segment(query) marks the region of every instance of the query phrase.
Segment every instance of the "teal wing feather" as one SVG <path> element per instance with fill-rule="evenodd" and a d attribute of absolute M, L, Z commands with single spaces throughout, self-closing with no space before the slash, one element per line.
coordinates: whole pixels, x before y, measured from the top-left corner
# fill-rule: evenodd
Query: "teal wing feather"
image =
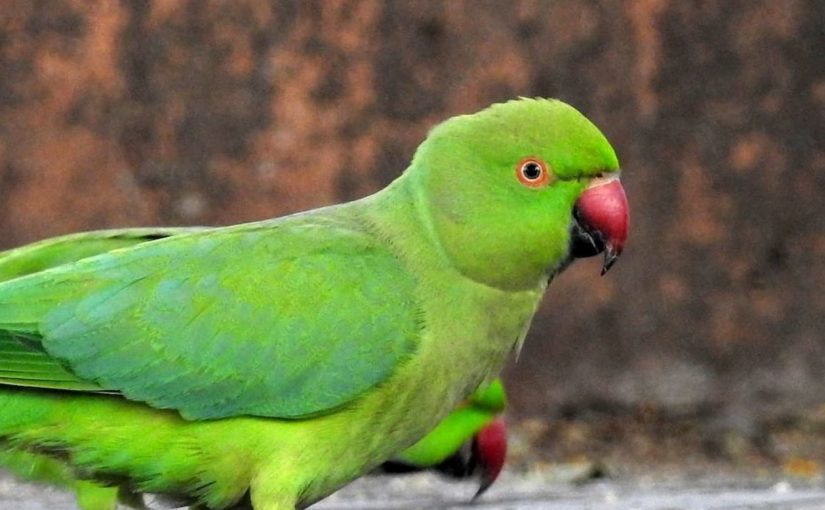
<path fill-rule="evenodd" d="M 60 361 L 53 358 L 37 345 L 38 339 L 30 336 L 6 332 L 0 332 L 0 384 L 11 384 L 19 386 L 28 386 L 51 389 L 82 391 L 95 391 L 102 390 L 96 384 L 80 379 L 69 371 Z"/>
<path fill-rule="evenodd" d="M 210 419 L 241 415 L 296 418 L 325 412 L 346 404 L 388 377 L 415 348 L 419 330 L 413 280 L 395 257 L 370 234 L 333 221 L 299 218 L 289 222 L 268 222 L 180 235 L 93 256 L 0 283 L 0 342 L 28 348 L 34 358 L 58 360 L 72 380 L 56 382 L 80 391 L 112 391 L 159 408 L 177 409 L 186 419 Z M 52 388 L 56 381 L 26 375 L 18 357 L 0 357 L 0 383 Z"/>
<path fill-rule="evenodd" d="M 34 243 L 0 253 L 0 282 L 41 271 L 117 249 L 130 247 L 139 244 L 178 235 L 206 230 L 206 227 L 161 227 L 102 230 L 61 236 Z M 101 390 L 96 384 L 81 379 L 73 374 L 58 360 L 49 356 L 39 345 L 38 337 L 30 338 L 6 332 L 0 332 L 0 383 L 55 389 L 82 391 Z"/>

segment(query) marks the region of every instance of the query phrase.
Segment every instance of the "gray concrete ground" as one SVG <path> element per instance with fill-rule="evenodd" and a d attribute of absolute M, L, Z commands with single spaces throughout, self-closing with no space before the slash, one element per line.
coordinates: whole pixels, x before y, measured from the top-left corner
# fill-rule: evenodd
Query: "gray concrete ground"
<path fill-rule="evenodd" d="M 471 483 L 450 483 L 429 475 L 419 475 L 400 477 L 376 477 L 358 481 L 314 507 L 318 510 L 426 510 L 468 510 L 472 508 L 483 510 L 798 510 L 825 510 L 825 488 L 814 483 L 775 479 L 751 480 L 725 476 L 719 477 L 710 476 L 687 480 L 670 477 L 603 480 L 581 483 L 560 482 L 555 474 L 542 473 L 519 475 L 505 473 L 501 480 L 482 498 L 471 505 L 467 503 L 474 489 Z M 74 510 L 76 506 L 70 494 L 52 488 L 22 483 L 0 473 L 0 510 Z"/>
<path fill-rule="evenodd" d="M 316 507 L 320 510 L 388 509 L 399 510 L 437 509 L 442 510 L 466 510 L 473 507 L 485 510 L 742 510 L 820 510 L 825 509 L 825 489 L 808 485 L 796 485 L 784 480 L 756 483 L 740 480 L 655 481 L 651 480 L 603 480 L 578 484 L 559 482 L 540 474 L 526 477 L 507 476 L 471 507 L 467 502 L 474 489 L 468 485 L 461 487 L 425 476 L 406 480 L 367 480 L 346 488 Z"/>

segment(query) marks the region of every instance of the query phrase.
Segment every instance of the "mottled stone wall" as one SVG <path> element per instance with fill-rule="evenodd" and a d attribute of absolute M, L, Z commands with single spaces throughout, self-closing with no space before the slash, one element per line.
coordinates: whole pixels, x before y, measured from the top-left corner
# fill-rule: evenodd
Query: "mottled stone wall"
<path fill-rule="evenodd" d="M 0 14 L 0 246 L 7 247 L 74 230 L 146 224 L 224 224 L 273 216 L 365 195 L 396 177 L 431 124 L 515 96 L 555 96 L 575 104 L 601 126 L 620 153 L 633 212 L 631 241 L 624 257 L 607 278 L 598 278 L 596 261 L 579 263 L 555 282 L 530 335 L 520 362 L 508 377 L 514 405 L 519 413 L 551 416 L 585 405 L 653 405 L 676 411 L 722 406 L 733 415 L 785 411 L 825 402 L 825 98 L 825 1 L 685 1 L 653 0 L 350 2 L 4 0 Z"/>

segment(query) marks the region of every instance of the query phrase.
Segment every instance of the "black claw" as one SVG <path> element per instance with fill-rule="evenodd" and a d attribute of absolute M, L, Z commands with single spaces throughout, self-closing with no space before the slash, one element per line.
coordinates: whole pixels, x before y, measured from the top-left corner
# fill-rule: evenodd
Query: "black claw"
<path fill-rule="evenodd" d="M 478 489 L 471 499 L 471 501 L 474 501 L 486 492 L 492 485 L 495 479 L 490 479 L 487 477 L 482 477 L 480 485 Z"/>

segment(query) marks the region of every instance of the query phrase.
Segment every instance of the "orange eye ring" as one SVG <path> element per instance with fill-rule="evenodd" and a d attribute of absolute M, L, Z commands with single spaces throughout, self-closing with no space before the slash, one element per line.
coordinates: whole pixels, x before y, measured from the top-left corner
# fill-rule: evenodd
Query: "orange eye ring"
<path fill-rule="evenodd" d="M 519 181 L 526 186 L 532 188 L 539 188 L 547 185 L 550 181 L 551 176 L 548 165 L 540 159 L 535 157 L 528 157 L 521 160 L 516 166 L 516 175 Z"/>

